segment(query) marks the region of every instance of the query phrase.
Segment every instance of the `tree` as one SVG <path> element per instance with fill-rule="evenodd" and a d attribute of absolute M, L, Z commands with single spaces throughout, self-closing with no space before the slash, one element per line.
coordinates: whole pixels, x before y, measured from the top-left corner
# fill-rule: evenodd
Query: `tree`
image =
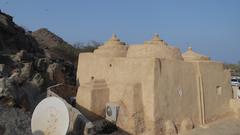
<path fill-rule="evenodd" d="M 236 64 L 224 64 L 224 66 L 226 69 L 230 69 L 231 70 L 231 74 L 234 76 L 240 76 L 240 61 Z"/>

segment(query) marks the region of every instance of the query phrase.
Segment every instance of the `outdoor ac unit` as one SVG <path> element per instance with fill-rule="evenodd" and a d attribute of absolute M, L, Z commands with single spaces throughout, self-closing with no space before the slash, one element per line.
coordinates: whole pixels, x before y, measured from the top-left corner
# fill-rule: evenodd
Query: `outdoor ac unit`
<path fill-rule="evenodd" d="M 119 105 L 118 105 L 114 103 L 107 103 L 106 106 L 106 120 L 107 120 L 113 123 L 116 123 L 118 115 L 119 107 L 120 109 Z"/>

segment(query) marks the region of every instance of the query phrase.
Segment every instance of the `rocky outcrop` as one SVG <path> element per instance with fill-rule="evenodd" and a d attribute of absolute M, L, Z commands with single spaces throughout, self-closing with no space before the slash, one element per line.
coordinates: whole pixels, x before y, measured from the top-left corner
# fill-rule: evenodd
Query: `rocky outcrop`
<path fill-rule="evenodd" d="M 47 29 L 48 28 L 41 28 L 37 30 L 33 32 L 32 31 L 32 35 L 41 46 L 51 48 L 51 47 L 55 47 L 63 44 L 68 44 L 70 47 L 70 45 L 61 38 Z"/>
<path fill-rule="evenodd" d="M 4 13 L 0 11 L 0 51 L 17 52 L 15 51 L 23 50 L 23 49 L 28 51 L 31 52 L 38 52 L 41 50 L 38 48 L 38 44 L 33 37 L 28 34 L 25 30 L 17 25 L 13 22 L 13 17 Z"/>
<path fill-rule="evenodd" d="M 23 56 L 23 51 L 19 51 L 15 57 L 11 58 L 12 62 L 0 64 L 0 101 L 4 104 L 8 106 L 18 106 L 22 107 L 26 109 L 30 109 L 34 107 L 35 101 L 41 93 L 46 91 L 47 87 L 59 83 L 64 83 L 70 85 L 75 85 L 75 70 L 74 66 L 71 62 L 57 61 L 53 61 L 46 58 L 40 58 L 36 57 L 32 59 L 25 59 L 25 55 L 29 55 L 25 51 Z M 9 68 L 6 71 L 6 66 Z M 22 54 L 19 57 L 18 54 Z M 20 59 L 16 60 L 16 57 Z"/>
<path fill-rule="evenodd" d="M 0 104 L 7 106 L 17 106 L 25 109 L 30 110 L 34 107 L 40 95 L 45 92 L 49 86 L 59 83 L 64 83 L 68 85 L 75 85 L 75 68 L 72 62 L 64 60 L 64 55 L 55 52 L 54 49 L 45 49 L 60 46 L 71 46 L 62 39 L 46 29 L 41 29 L 31 34 L 31 32 L 25 30 L 17 25 L 13 21 L 13 17 L 4 13 L 0 12 Z M 53 57 L 47 54 L 54 54 L 58 57 Z"/>
<path fill-rule="evenodd" d="M 56 59 L 68 61 L 73 61 L 77 58 L 75 54 L 74 56 L 74 53 L 76 49 L 57 35 L 53 33 L 47 29 L 46 28 L 42 28 L 40 29 L 35 31 L 31 33 L 31 34 L 35 39 L 39 45 L 44 51 L 46 57 L 50 59 Z"/>
<path fill-rule="evenodd" d="M 61 38 L 46 29 L 41 29 L 31 34 L 31 32 L 25 30 L 14 23 L 12 17 L 0 11 L 0 135 L 31 135 L 30 124 L 30 119 L 31 115 L 30 113 L 41 100 L 46 97 L 47 88 L 52 85 L 61 83 L 68 86 L 63 90 L 67 92 L 70 89 L 75 89 L 75 78 L 76 69 L 70 58 L 69 55 L 65 55 L 66 50 L 75 49 Z"/>

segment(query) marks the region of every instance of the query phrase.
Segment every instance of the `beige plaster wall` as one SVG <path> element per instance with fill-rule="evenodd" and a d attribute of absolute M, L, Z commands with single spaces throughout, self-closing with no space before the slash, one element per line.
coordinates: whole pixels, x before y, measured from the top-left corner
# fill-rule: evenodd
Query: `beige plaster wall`
<path fill-rule="evenodd" d="M 206 122 L 210 122 L 213 121 L 219 117 L 220 118 L 226 115 L 230 112 L 229 105 L 229 101 L 233 96 L 232 90 L 230 82 L 230 72 L 226 70 L 224 70 L 223 65 L 222 63 L 214 62 L 199 62 L 199 67 L 202 78 L 204 99 L 205 108 L 205 112 Z"/>
<path fill-rule="evenodd" d="M 157 59 L 151 58 L 141 58 L 137 59 L 133 58 L 119 58 L 121 57 L 116 58 L 98 57 L 92 54 L 84 54 L 80 54 L 79 59 L 79 63 L 78 68 L 77 77 L 80 82 L 80 86 L 84 84 L 89 82 L 92 78 L 97 79 L 105 79 L 107 83 L 107 87 L 109 88 L 110 92 L 109 98 L 109 102 L 118 102 L 122 107 L 120 111 L 126 106 L 126 112 L 122 113 L 126 118 L 126 115 L 130 117 L 140 109 L 133 109 L 131 104 L 136 104 L 134 98 L 128 97 L 132 95 L 131 94 L 129 87 L 133 86 L 132 90 L 135 91 L 135 94 L 139 92 L 140 95 L 142 95 L 141 99 L 135 99 L 138 101 L 142 101 L 142 112 L 143 118 L 147 120 L 154 121 L 155 118 L 153 113 L 154 111 L 154 91 L 153 93 L 154 87 L 154 66 Z M 141 89 L 137 90 L 133 88 L 137 84 L 139 84 Z M 150 124 L 144 124 L 147 126 Z M 136 131 L 131 131 L 134 132 Z"/>
<path fill-rule="evenodd" d="M 154 113 L 156 120 L 160 122 L 160 126 L 165 120 L 170 120 L 174 121 L 178 125 L 184 119 L 189 118 L 193 120 L 195 124 L 199 123 L 199 113 L 198 96 L 196 76 L 196 69 L 194 64 L 181 61 L 158 59 L 155 66 L 155 74 L 154 107 Z"/>
<path fill-rule="evenodd" d="M 159 122 L 167 120 L 173 120 L 179 128 L 181 121 L 187 118 L 192 119 L 195 125 L 201 124 L 201 109 L 200 92 L 199 94 L 200 86 L 201 84 L 203 88 L 203 101 L 204 105 L 202 109 L 204 111 L 206 123 L 225 116 L 231 111 L 229 108 L 229 101 L 232 97 L 232 92 L 229 80 L 230 75 L 228 71 L 224 71 L 222 63 L 212 62 L 187 62 L 171 60 L 159 59 L 155 66 L 155 74 L 154 103 L 155 112 L 154 110 L 155 117 Z M 203 83 L 199 84 L 199 75 L 200 73 Z M 221 91 L 217 90 L 220 86 Z"/>

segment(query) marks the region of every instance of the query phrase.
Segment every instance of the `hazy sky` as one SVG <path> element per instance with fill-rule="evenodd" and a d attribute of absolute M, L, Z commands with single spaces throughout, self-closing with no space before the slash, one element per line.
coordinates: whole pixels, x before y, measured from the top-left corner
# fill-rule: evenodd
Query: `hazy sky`
<path fill-rule="evenodd" d="M 26 27 L 33 31 L 41 27 L 45 27 L 63 38 L 70 43 L 73 43 L 78 41 L 85 42 L 91 40 L 101 41 L 102 42 L 106 40 L 114 33 L 116 33 L 122 41 L 133 44 L 142 43 L 146 40 L 151 39 L 154 33 L 159 33 L 161 38 L 165 40 L 170 44 L 179 48 L 184 52 L 190 44 L 195 50 L 209 56 L 213 59 L 233 63 L 240 60 L 240 0 L 155 0 L 0 0 L 0 9 L 12 15 L 16 23 Z"/>

